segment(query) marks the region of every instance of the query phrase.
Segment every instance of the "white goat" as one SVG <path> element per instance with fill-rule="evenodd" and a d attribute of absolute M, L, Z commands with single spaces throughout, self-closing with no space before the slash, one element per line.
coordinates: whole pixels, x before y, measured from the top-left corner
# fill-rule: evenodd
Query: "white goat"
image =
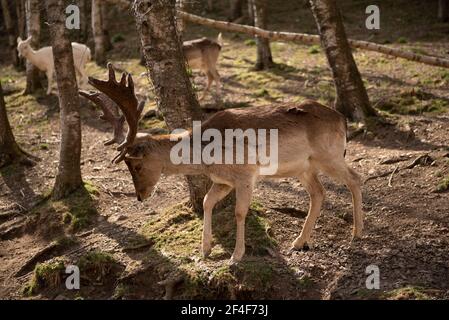
<path fill-rule="evenodd" d="M 35 50 L 30 46 L 31 36 L 24 40 L 18 37 L 17 42 L 18 44 L 17 49 L 20 57 L 24 57 L 41 71 L 45 72 L 48 82 L 47 95 L 51 94 L 52 80 L 53 80 L 54 66 L 52 47 L 44 47 L 38 50 Z M 72 46 L 75 69 L 77 76 L 77 82 L 79 87 L 88 82 L 87 81 L 87 75 L 85 71 L 85 65 L 91 58 L 91 51 L 86 45 L 74 42 L 72 42 Z"/>

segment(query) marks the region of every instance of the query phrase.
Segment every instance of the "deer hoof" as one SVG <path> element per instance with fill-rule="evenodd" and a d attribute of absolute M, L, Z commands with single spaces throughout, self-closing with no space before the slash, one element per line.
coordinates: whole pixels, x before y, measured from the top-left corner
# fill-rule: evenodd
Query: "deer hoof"
<path fill-rule="evenodd" d="M 297 251 L 309 251 L 310 249 L 309 243 L 305 242 L 301 244 L 296 244 L 294 243 L 290 249 L 290 252 Z"/>
<path fill-rule="evenodd" d="M 211 253 L 211 248 L 207 249 L 203 249 L 202 251 L 202 255 L 204 259 L 205 258 L 209 257 L 209 256 Z"/>

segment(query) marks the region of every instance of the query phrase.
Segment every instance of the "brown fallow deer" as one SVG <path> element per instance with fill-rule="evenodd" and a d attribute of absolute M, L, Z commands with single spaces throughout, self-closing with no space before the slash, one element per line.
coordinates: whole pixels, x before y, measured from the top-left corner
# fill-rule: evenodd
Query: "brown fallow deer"
<path fill-rule="evenodd" d="M 221 33 L 220 33 L 215 41 L 204 37 L 202 38 L 183 42 L 183 49 L 188 65 L 191 69 L 200 69 L 207 77 L 207 85 L 200 99 L 202 100 L 210 89 L 212 82 L 215 82 L 217 95 L 221 96 L 221 87 L 220 76 L 217 70 L 217 62 L 223 43 Z"/>
<path fill-rule="evenodd" d="M 166 175 L 206 175 L 212 180 L 213 184 L 203 201 L 204 216 L 202 242 L 202 253 L 206 257 L 210 254 L 212 242 L 212 211 L 216 203 L 222 199 L 235 188 L 236 194 L 235 216 L 237 225 L 235 248 L 230 262 L 239 262 L 245 253 L 245 220 L 256 181 L 261 178 L 297 177 L 310 195 L 310 207 L 303 229 L 292 245 L 292 249 L 301 249 L 307 247 L 324 199 L 324 189 L 318 178 L 320 172 L 345 184 L 352 193 L 353 211 L 353 238 L 362 236 L 363 223 L 361 181 L 357 173 L 346 164 L 344 158 L 346 143 L 346 119 L 338 112 L 313 101 L 277 106 L 237 108 L 217 112 L 202 124 L 202 131 L 212 127 L 219 130 L 240 128 L 244 130 L 249 128 L 262 129 L 278 129 L 278 168 L 276 174 L 269 176 L 261 176 L 261 164 L 173 164 L 170 157 L 171 148 L 177 143 L 177 137 L 172 134 L 155 136 L 148 134 L 138 134 L 137 130 L 143 104 L 138 102 L 134 92 L 134 84 L 130 74 L 123 73 L 120 82 L 116 81 L 114 68 L 109 64 L 109 79 L 105 81 L 89 78 L 89 83 L 101 92 L 95 93 L 79 92 L 100 106 L 105 114 L 103 118 L 110 121 L 116 130 L 112 142 L 118 142 L 118 154 L 112 162 L 117 163 L 124 160 L 132 176 L 138 202 L 142 201 L 150 196 L 162 173 Z M 122 112 L 128 125 L 128 130 L 125 138 L 119 134 L 123 121 L 116 111 L 107 111 L 118 107 Z M 191 130 L 185 134 L 192 135 Z"/>

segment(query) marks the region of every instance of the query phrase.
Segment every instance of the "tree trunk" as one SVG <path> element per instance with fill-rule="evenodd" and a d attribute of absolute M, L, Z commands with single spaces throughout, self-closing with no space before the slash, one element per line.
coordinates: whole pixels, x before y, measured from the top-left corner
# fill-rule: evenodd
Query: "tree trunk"
<path fill-rule="evenodd" d="M 228 32 L 234 32 L 247 34 L 251 36 L 258 36 L 275 41 L 291 41 L 308 44 L 320 44 L 320 36 L 302 33 L 282 32 L 272 31 L 245 25 L 238 24 L 210 19 L 184 12 L 178 10 L 177 15 L 190 22 L 206 26 Z M 449 68 L 449 59 L 419 54 L 413 52 L 378 44 L 372 42 L 348 39 L 350 47 L 354 48 L 376 52 L 390 56 L 397 57 L 424 64 L 446 68 Z"/>
<path fill-rule="evenodd" d="M 214 3 L 213 5 L 214 0 L 207 0 L 207 9 L 210 13 L 211 12 L 214 10 Z"/>
<path fill-rule="evenodd" d="M 79 8 L 81 17 L 80 18 L 80 29 L 78 35 L 78 41 L 81 43 L 85 44 L 87 41 L 89 32 L 88 31 L 88 7 L 87 0 L 79 0 L 78 3 Z"/>
<path fill-rule="evenodd" d="M 32 36 L 31 47 L 36 50 L 39 49 L 40 41 L 40 13 L 39 0 L 26 0 L 25 4 L 26 20 L 27 37 Z M 39 69 L 32 64 L 31 62 L 27 61 L 26 64 L 26 86 L 24 94 L 29 94 L 33 93 L 38 89 L 42 88 L 39 76 Z"/>
<path fill-rule="evenodd" d="M 243 14 L 242 15 L 243 9 L 243 0 L 230 0 L 230 4 L 229 21 L 234 21 L 240 18 Z M 248 0 L 250 1 L 252 0 Z"/>
<path fill-rule="evenodd" d="M 26 152 L 22 151 L 16 142 L 7 117 L 6 107 L 3 95 L 2 85 L 0 81 L 0 168 L 10 164 L 17 162 L 26 165 L 31 165 L 35 163 L 29 158 L 30 156 Z"/>
<path fill-rule="evenodd" d="M 449 0 L 439 0 L 438 17 L 438 19 L 442 22 L 448 22 L 449 20 Z"/>
<path fill-rule="evenodd" d="M 137 28 L 141 37 L 141 42 L 155 92 L 158 109 L 162 111 L 166 122 L 170 130 L 177 128 L 190 128 L 193 120 L 201 120 L 201 111 L 186 70 L 186 64 L 181 42 L 177 34 L 175 22 L 175 0 L 165 0 L 153 1 L 135 0 L 133 7 Z M 190 193 L 190 199 L 193 209 L 198 213 L 202 212 L 202 201 L 210 185 L 209 180 L 201 176 L 188 176 L 187 180 Z M 147 9 L 151 4 L 151 10 Z"/>
<path fill-rule="evenodd" d="M 271 52 L 269 40 L 265 38 L 262 38 L 256 35 L 257 53 L 257 58 L 255 68 L 257 70 L 262 70 L 270 68 L 274 65 Z M 249 0 L 252 4 L 253 8 L 252 12 L 254 19 L 254 26 L 262 29 L 266 29 L 267 25 L 267 9 L 266 11 L 267 4 L 266 0 Z"/>
<path fill-rule="evenodd" d="M 25 8 L 25 0 L 17 0 L 15 1 L 16 5 L 16 9 L 17 25 L 16 24 L 17 32 L 17 36 L 19 36 L 23 39 L 27 38 L 26 37 L 26 29 Z M 19 58 L 19 62 L 18 69 L 23 70 L 25 69 L 26 62 L 24 58 L 20 59 Z"/>
<path fill-rule="evenodd" d="M 25 16 L 26 18 L 25 9 L 25 1 L 27 0 L 16 0 L 16 6 L 17 26 L 18 36 L 23 37 L 21 38 L 26 38 L 26 21 Z"/>
<path fill-rule="evenodd" d="M 103 41 L 105 49 L 106 52 L 111 50 L 113 46 L 112 45 L 109 32 L 108 17 L 108 9 L 109 11 L 108 5 L 105 1 L 101 1 L 100 5 L 101 15 L 101 25 L 103 37 Z"/>
<path fill-rule="evenodd" d="M 336 92 L 335 108 L 351 120 L 362 121 L 364 117 L 375 116 L 376 112 L 372 107 L 356 64 L 353 57 L 346 35 L 341 15 L 335 0 L 310 0 L 311 8 L 318 27 L 321 39 L 322 45 L 325 51 L 328 62 L 332 71 Z"/>
<path fill-rule="evenodd" d="M 80 105 L 79 100 L 71 43 L 68 38 L 65 26 L 65 4 L 63 0 L 46 0 L 47 12 L 47 18 L 49 23 L 54 60 L 56 77 L 59 95 L 61 140 L 60 149 L 60 156 L 58 170 L 52 196 L 55 199 L 60 199 L 66 196 L 81 186 L 82 182 L 80 166 L 81 144 L 81 131 L 79 109 Z"/>
<path fill-rule="evenodd" d="M 94 53 L 95 60 L 98 65 L 102 66 L 106 65 L 106 49 L 104 41 L 105 39 L 103 32 L 102 23 L 101 4 L 101 0 L 92 0 L 92 15 L 91 13 L 93 35 L 95 48 Z"/>
<path fill-rule="evenodd" d="M 178 34 L 181 38 L 182 40 L 182 36 L 184 32 L 186 26 L 186 22 L 180 17 L 175 17 Z M 189 12 L 188 5 L 188 0 L 176 0 L 176 8 L 177 10 L 181 10 L 185 12 Z"/>
<path fill-rule="evenodd" d="M 19 65 L 19 60 L 16 48 L 16 41 L 17 35 L 15 31 L 14 24 L 11 16 L 11 12 L 9 7 L 8 0 L 1 0 L 1 3 L 4 20 L 5 25 L 7 34 L 8 36 L 8 44 L 10 52 L 11 58 L 11 59 L 13 66 L 18 67 Z"/>

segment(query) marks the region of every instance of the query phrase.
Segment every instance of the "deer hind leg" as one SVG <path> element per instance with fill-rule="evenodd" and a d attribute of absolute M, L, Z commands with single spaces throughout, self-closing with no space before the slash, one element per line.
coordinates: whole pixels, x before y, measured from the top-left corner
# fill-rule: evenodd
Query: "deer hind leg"
<path fill-rule="evenodd" d="M 253 186 L 254 184 L 250 182 L 241 182 L 236 188 L 236 203 L 235 208 L 236 226 L 237 224 L 236 233 L 236 241 L 235 248 L 230 261 L 231 263 L 235 263 L 239 262 L 242 258 L 245 252 L 245 223 L 246 217 L 251 200 L 252 196 Z"/>
<path fill-rule="evenodd" d="M 200 101 L 204 99 L 206 95 L 209 91 L 212 83 L 214 79 L 213 75 L 212 74 L 208 69 L 205 73 L 207 77 L 207 85 L 203 92 L 203 93 L 200 98 Z"/>
<path fill-rule="evenodd" d="M 215 82 L 216 88 L 216 92 L 219 97 L 221 96 L 221 83 L 220 76 L 218 72 L 215 68 L 211 68 L 210 70 L 211 76 L 212 74 L 213 79 Z"/>
<path fill-rule="evenodd" d="M 310 241 L 311 233 L 315 225 L 317 218 L 319 217 L 322 205 L 325 195 L 324 189 L 318 178 L 316 173 L 308 173 L 310 172 L 300 175 L 299 179 L 301 183 L 309 194 L 310 200 L 309 211 L 307 216 L 302 230 L 299 236 L 295 240 L 292 245 L 292 249 L 300 250 L 308 247 Z"/>
<path fill-rule="evenodd" d="M 203 222 L 202 245 L 202 253 L 204 257 L 208 257 L 211 251 L 212 237 L 212 214 L 214 206 L 228 194 L 233 188 L 227 185 L 214 183 L 206 195 L 203 202 L 204 219 Z"/>
<path fill-rule="evenodd" d="M 360 176 L 351 168 L 344 162 L 344 158 L 340 162 L 336 163 L 334 161 L 333 165 L 324 167 L 323 172 L 329 176 L 334 178 L 343 183 L 347 186 L 350 191 L 352 195 L 353 211 L 353 238 L 359 238 L 362 236 L 363 228 L 362 194 L 361 189 L 362 182 Z"/>

